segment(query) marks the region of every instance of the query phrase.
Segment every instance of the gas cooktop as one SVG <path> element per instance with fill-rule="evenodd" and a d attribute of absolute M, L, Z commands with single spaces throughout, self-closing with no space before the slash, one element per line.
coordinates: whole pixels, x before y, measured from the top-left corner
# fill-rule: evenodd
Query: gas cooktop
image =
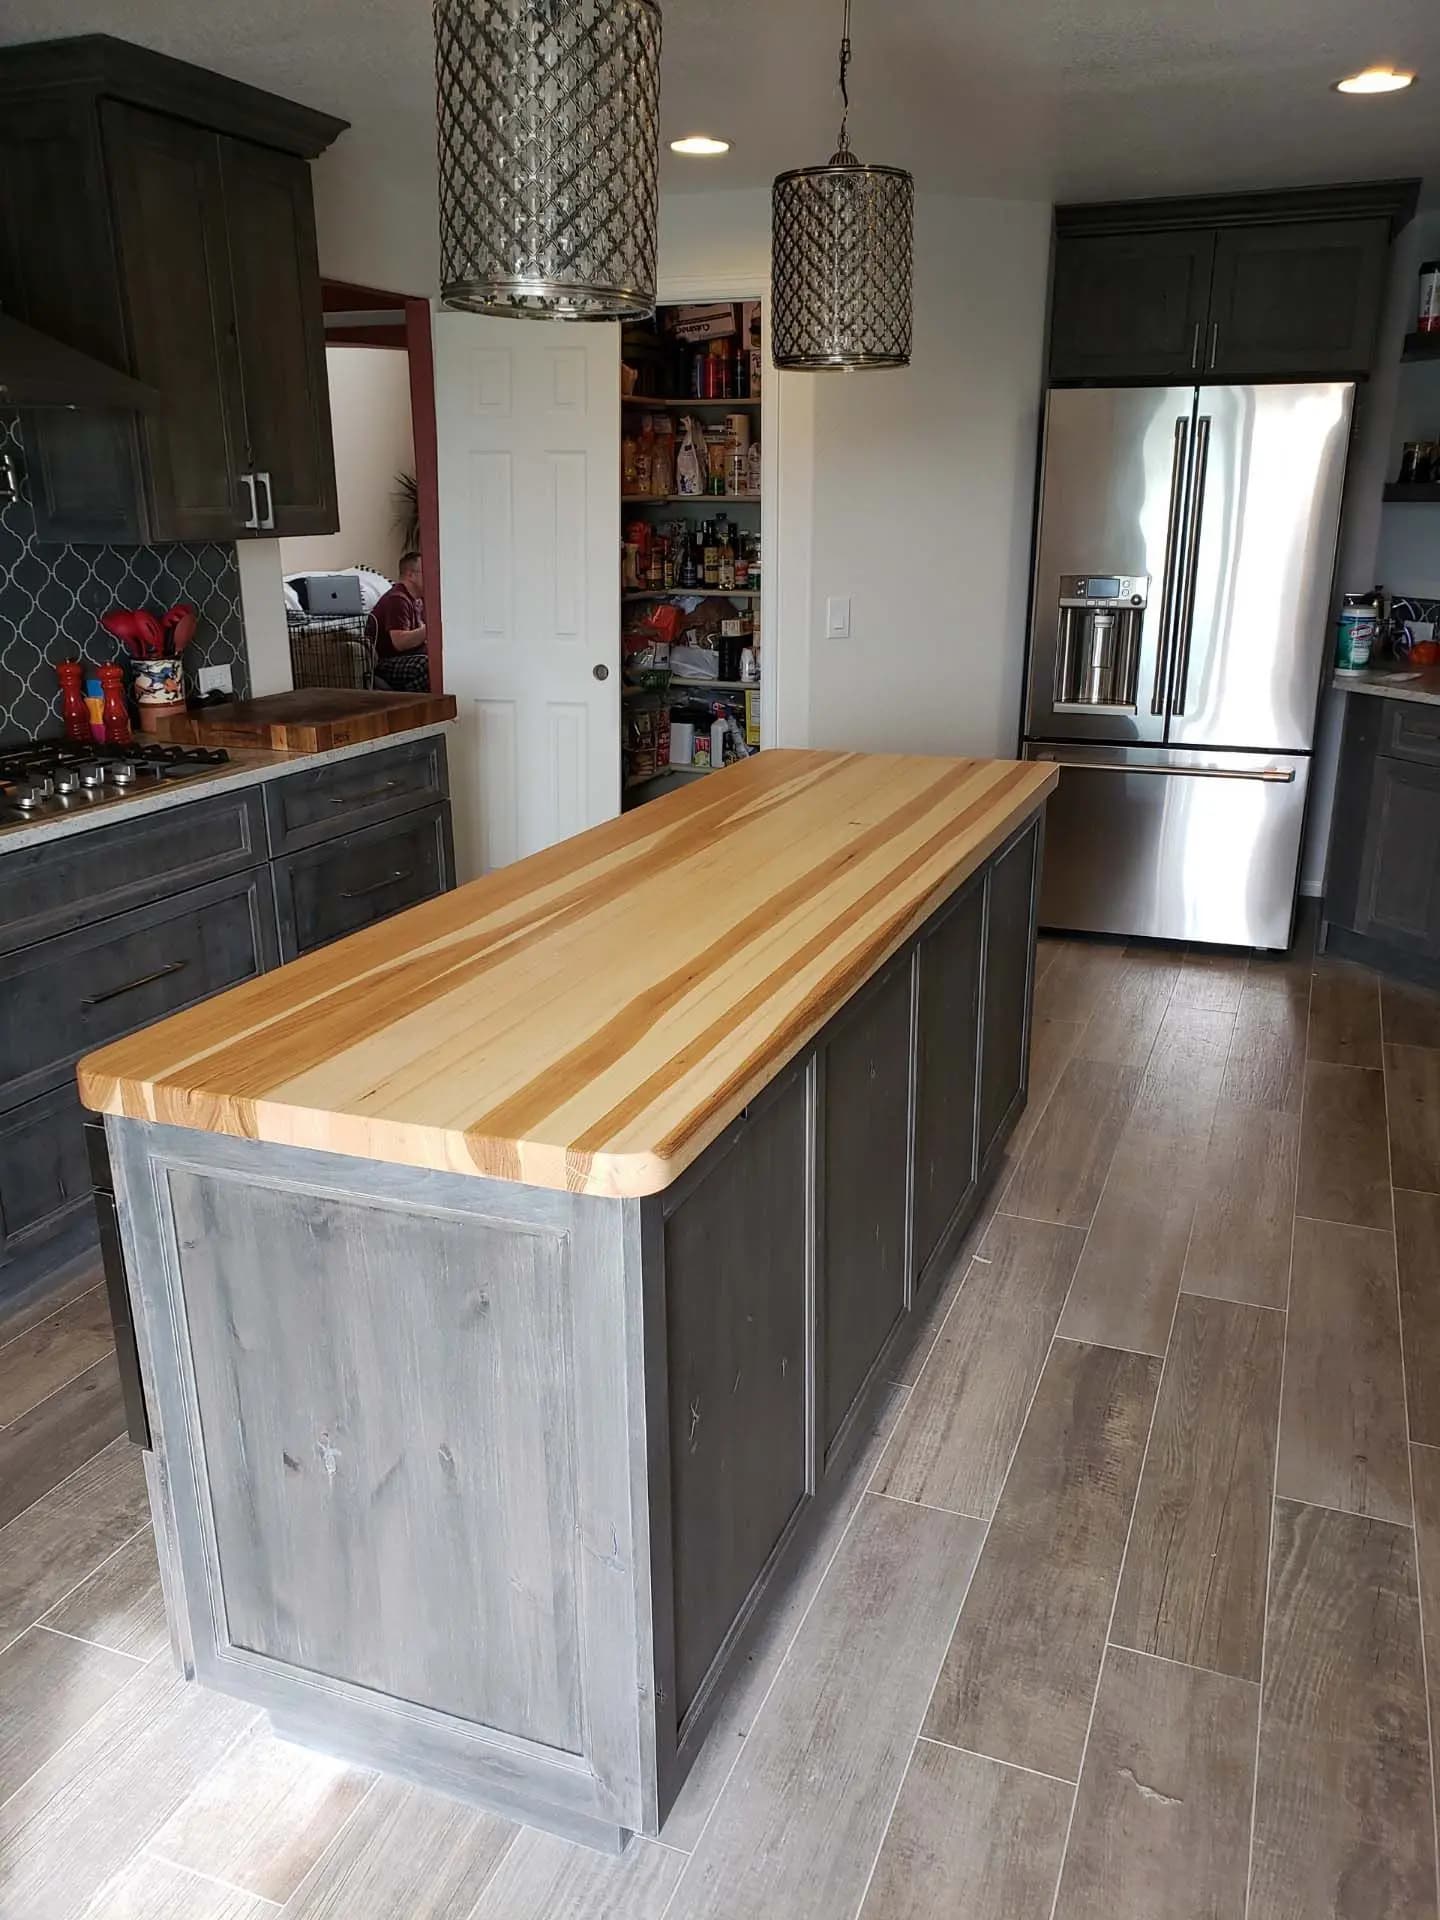
<path fill-rule="evenodd" d="M 53 818 L 160 789 L 164 784 L 200 776 L 229 761 L 229 754 L 222 748 L 191 747 L 141 740 L 124 746 L 89 744 L 60 739 L 0 743 L 0 826 Z"/>

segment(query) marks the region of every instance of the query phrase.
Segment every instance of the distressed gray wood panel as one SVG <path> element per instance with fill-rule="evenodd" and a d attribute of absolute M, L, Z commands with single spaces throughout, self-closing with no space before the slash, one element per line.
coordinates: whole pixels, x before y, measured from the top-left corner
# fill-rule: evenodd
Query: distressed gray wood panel
<path fill-rule="evenodd" d="M 1409 1523 L 1411 1508 L 1394 1239 L 1388 1232 L 1304 1219 L 1296 1219 L 1276 1485 L 1281 1496 Z"/>
<path fill-rule="evenodd" d="M 1310 1062 L 1305 1069 L 1305 1089 L 1296 1202 L 1296 1212 L 1309 1218 L 1376 1228 L 1391 1228 L 1392 1217 L 1385 1078 L 1380 1071 Z"/>
<path fill-rule="evenodd" d="M 34 1626 L 0 1653 L 0 1803 L 5 1800 L 98 1711 L 119 1688 L 141 1670 L 141 1662 Z"/>
<path fill-rule="evenodd" d="M 1064 1784 L 923 1739 L 917 1744 L 858 1920 L 935 1920 L 935 1916 L 975 1916 L 975 1920 L 1032 1920 L 1048 1915 L 1064 1846 L 1073 1793 Z"/>
<path fill-rule="evenodd" d="M 923 1730 L 932 1738 L 1069 1780 L 1077 1778 L 1160 1369 L 1154 1358 L 1058 1341 L 1047 1364 L 938 1681 Z"/>
<path fill-rule="evenodd" d="M 229 1639 L 235 1646 L 575 1752 L 581 1743 L 570 1346 L 570 1266 L 559 1234 L 316 1196 L 173 1169 L 169 1176 Z"/>
<path fill-rule="evenodd" d="M 830 1920 L 858 1909 L 983 1529 L 977 1521 L 868 1496 L 852 1526 L 741 1754 L 718 1807 L 678 1887 L 666 1920 Z"/>
<path fill-rule="evenodd" d="M 955 1211 L 971 1187 L 976 1173 L 976 1077 L 979 1066 L 979 1004 L 984 924 L 984 888 L 982 876 L 967 887 L 935 929 L 920 940 L 917 956 L 917 1035 L 914 1200 L 915 1270 L 922 1272 Z"/>
<path fill-rule="evenodd" d="M 154 1535 L 146 1526 L 100 1565 L 97 1570 L 41 1618 L 44 1625 L 146 1661 L 165 1650 L 168 1639 Z"/>
<path fill-rule="evenodd" d="M 1084 1243 L 1080 1230 L 999 1215 L 992 1221 L 926 1365 L 902 1413 L 874 1483 L 878 1492 L 988 1519 L 993 1512 Z"/>
<path fill-rule="evenodd" d="M 1281 1500 L 1276 1505 L 1248 1920 L 1391 1920 L 1432 1920 L 1436 1912 L 1435 1834 L 1412 1532 L 1386 1522 Z"/>
<path fill-rule="evenodd" d="M 1429 1446 L 1440 1445 L 1440 1195 L 1398 1191 L 1394 1195 L 1397 1253 L 1410 1439 Z"/>
<path fill-rule="evenodd" d="M 904 1312 L 907 1196 L 910 970 L 905 964 L 894 966 L 840 1018 L 823 1050 L 823 1145 L 821 1267 L 823 1343 L 820 1371 L 823 1442 L 828 1450 L 889 1334 Z"/>
<path fill-rule="evenodd" d="M 7 1523 L 126 1430 L 118 1371 L 112 1356 L 102 1360 L 49 1395 L 0 1433 L 0 1527 Z"/>
<path fill-rule="evenodd" d="M 1284 1309 L 1288 1294 L 1299 1128 L 1298 1114 L 1222 1103 L 1218 1108 L 1202 1165 L 1181 1286 L 1192 1293 Z"/>
<path fill-rule="evenodd" d="M 1028 828 L 989 869 L 979 1124 L 979 1159 L 983 1164 L 1025 1082 L 1027 1025 L 1030 1008 L 1030 960 L 1040 828 L 1038 821 Z"/>
<path fill-rule="evenodd" d="M 698 1184 L 690 1188 L 664 1225 L 665 1322 L 668 1357 L 670 1492 L 674 1600 L 676 1711 L 683 1719 L 742 1605 L 806 1492 L 808 1477 L 806 1398 L 806 1081 L 796 1074 L 782 1094 L 756 1111 Z"/>
<path fill-rule="evenodd" d="M 72 1590 L 147 1522 L 149 1510 L 141 1456 L 125 1439 L 117 1439 L 0 1530 L 0 1648 Z"/>
<path fill-rule="evenodd" d="M 1060 1920 L 1244 1920 L 1259 1688 L 1250 1683 L 1112 1648 L 1107 1654 L 1075 1805 L 1074 1820 L 1054 1912 Z"/>
<path fill-rule="evenodd" d="M 1274 1311 L 1182 1295 L 1168 1353 L 1110 1638 L 1121 1645 L 1255 1681 L 1260 1674 L 1284 1322 Z"/>
<path fill-rule="evenodd" d="M 667 1904 L 686 1862 L 684 1854 L 643 1839 L 634 1839 L 616 1859 L 533 1829 L 521 1829 L 485 1888 L 469 1920 L 662 1920 Z"/>

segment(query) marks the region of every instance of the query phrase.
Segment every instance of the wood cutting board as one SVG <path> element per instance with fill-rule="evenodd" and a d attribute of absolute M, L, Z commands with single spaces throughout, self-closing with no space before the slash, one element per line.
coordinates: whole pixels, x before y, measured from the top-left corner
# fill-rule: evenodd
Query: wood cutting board
<path fill-rule="evenodd" d="M 141 709 L 143 730 L 155 737 L 184 744 L 245 747 L 297 751 L 324 751 L 455 718 L 457 710 L 456 698 L 447 695 L 317 688 L 308 688 L 194 709 Z"/>

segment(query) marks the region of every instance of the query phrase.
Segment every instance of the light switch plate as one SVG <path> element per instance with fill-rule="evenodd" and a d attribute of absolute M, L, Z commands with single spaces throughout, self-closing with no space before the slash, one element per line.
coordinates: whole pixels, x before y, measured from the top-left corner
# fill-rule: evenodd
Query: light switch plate
<path fill-rule="evenodd" d="M 826 635 L 833 638 L 850 637 L 851 631 L 851 602 L 849 596 L 830 596 L 827 600 Z"/>
<path fill-rule="evenodd" d="M 233 673 L 229 663 L 199 668 L 198 677 L 198 689 L 202 694 L 217 691 L 228 694 L 233 694 Z"/>

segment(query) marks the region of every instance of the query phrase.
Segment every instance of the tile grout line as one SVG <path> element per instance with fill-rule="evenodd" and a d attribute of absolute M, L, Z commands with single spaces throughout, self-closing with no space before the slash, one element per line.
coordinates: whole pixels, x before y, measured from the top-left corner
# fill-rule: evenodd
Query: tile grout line
<path fill-rule="evenodd" d="M 1114 1650 L 1127 1652 L 1142 1658 L 1178 1667 L 1188 1671 L 1200 1673 L 1257 1689 L 1260 1683 L 1245 1676 L 1226 1672 L 1220 1669 L 1160 1654 L 1150 1649 L 1136 1647 L 1111 1639 L 1107 1644 Z"/>
<path fill-rule="evenodd" d="M 970 1513 L 962 1509 L 938 1506 L 934 1503 L 899 1495 L 868 1485 L 863 1491 L 874 1497 L 912 1508 L 975 1521 L 987 1525 L 986 1516 Z M 876 1474 L 881 1469 L 877 1465 Z"/>
<path fill-rule="evenodd" d="M 30 1627 L 42 1624 L 47 1616 L 55 1611 L 74 1595 L 87 1581 L 96 1575 L 139 1537 L 151 1527 L 152 1522 L 148 1519 L 100 1560 L 69 1588 L 59 1595 L 36 1619 L 29 1622 L 20 1632 L 27 1631 Z M 18 1638 L 18 1634 L 0 1645 L 0 1654 Z M 0 1529 L 0 1539 L 4 1530 Z"/>
<path fill-rule="evenodd" d="M 62 1302 L 49 1313 L 33 1322 L 19 1333 L 0 1339 L 0 1356 L 10 1347 L 43 1327 L 47 1326 L 62 1313 L 93 1293 L 100 1292 L 104 1286 L 103 1277 L 98 1277 L 92 1285 Z"/>
<path fill-rule="evenodd" d="M 149 1669 L 149 1662 L 141 1662 L 81 1725 L 77 1727 L 28 1774 L 7 1791 L 0 1791 L 0 1808 L 4 1807 L 33 1780 L 38 1773 L 56 1761 L 67 1749 L 84 1736 L 97 1716 L 115 1703 L 132 1687 L 138 1685 Z M 2 1651 L 7 1651 L 16 1644 L 12 1639 Z"/>
<path fill-rule="evenodd" d="M 74 1374 L 61 1381 L 38 1399 L 0 1426 L 0 1440 L 59 1394 L 89 1373 L 110 1363 L 114 1356 L 113 1340 L 110 1350 L 87 1363 Z"/>
<path fill-rule="evenodd" d="M 301 1893 L 335 1851 L 378 1785 L 382 1775 L 375 1773 L 330 1839 L 288 1895 L 282 1906 L 282 1913 L 298 1900 Z M 192 1794 L 209 1778 L 214 1769 L 210 1769 L 192 1788 Z M 513 1844 L 513 1837 L 496 1861 L 497 1868 Z M 476 1891 L 477 1904 L 483 1888 Z"/>
<path fill-rule="evenodd" d="M 283 1904 L 267 1896 L 257 1894 L 224 1879 L 155 1851 L 152 1841 L 147 1841 L 117 1872 L 112 1880 L 128 1870 L 136 1861 L 144 1859 L 161 1864 L 229 1894 L 238 1894 L 272 1910 L 277 1915 L 281 1914 Z"/>
<path fill-rule="evenodd" d="M 1078 1802 L 1099 1696 L 1108 1659 L 1112 1632 L 1147 1464 L 1178 1314 L 1180 1295 L 1178 1286 L 1164 1355 L 1161 1361 L 1127 1523 L 1125 1539 L 1118 1562 L 1099 1666 L 1077 1768 L 1075 1787 L 1058 1865 L 1055 1886 L 1048 1912 L 1049 1920 L 1054 1920 L 1069 1854 Z"/>
<path fill-rule="evenodd" d="M 1268 1655 L 1278 1486 L 1289 1331 L 1289 1314 L 1292 1302 L 1298 1195 L 1303 1150 L 1304 1116 L 1309 1056 L 1309 1029 L 1314 974 L 1313 959 L 1307 976 L 1305 1046 L 1302 1058 L 1300 1102 L 1296 1118 L 1296 1145 L 1292 1183 L 1292 1224 L 1277 1397 L 1274 1450 L 1271 1481 L 1270 1524 L 1268 1528 L 1256 1728 L 1253 1763 L 1245 1896 L 1242 1920 L 1249 1920 L 1253 1879 L 1261 1749 L 1264 1721 L 1264 1692 Z"/>
<path fill-rule="evenodd" d="M 33 1511 L 35 1507 L 65 1486 L 71 1480 L 90 1466 L 111 1446 L 127 1438 L 123 1432 L 112 1440 L 105 1443 L 83 1461 L 77 1464 L 69 1473 L 64 1476 L 45 1492 L 39 1495 L 13 1516 L 0 1527 L 0 1545 L 3 1545 L 5 1531 L 15 1525 L 27 1515 Z M 121 1545 L 127 1544 L 129 1542 L 122 1542 Z M 62 1595 L 62 1599 L 69 1595 Z M 133 1534 L 128 1538 L 134 1538 Z M 107 1555 L 107 1559 L 113 1556 Z M 73 1588 L 68 1591 L 74 1592 Z M 104 1564 L 103 1561 L 97 1564 Z M 83 1584 L 83 1581 L 76 1584 Z M 0 1646 L 1 1651 L 4 1646 Z M 88 1573 L 85 1577 L 89 1577 Z"/>
<path fill-rule="evenodd" d="M 125 1652 L 89 1638 L 47 1625 L 41 1620 L 33 1623 L 25 1632 L 41 1632 L 133 1662 L 138 1668 L 148 1665 L 148 1658 Z"/>
<path fill-rule="evenodd" d="M 943 1750 L 982 1760 L 988 1764 L 1019 1772 L 1028 1776 L 1048 1780 L 1060 1785 L 1073 1788 L 1074 1782 L 1065 1778 L 978 1750 L 968 1748 L 923 1733 L 917 1737 L 916 1746 L 922 1744 L 935 1746 Z"/>

